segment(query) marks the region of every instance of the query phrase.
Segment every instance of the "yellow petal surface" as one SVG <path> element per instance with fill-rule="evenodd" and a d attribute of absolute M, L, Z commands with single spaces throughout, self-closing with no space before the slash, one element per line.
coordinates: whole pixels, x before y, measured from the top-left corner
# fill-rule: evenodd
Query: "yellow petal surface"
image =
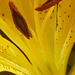
<path fill-rule="evenodd" d="M 55 53 L 54 56 L 55 54 L 55 60 L 57 64 L 63 47 L 64 45 L 65 40 L 67 36 L 71 26 L 72 26 L 72 24 L 74 20 L 73 21 L 75 10 L 74 11 L 75 7 L 75 3 L 74 5 L 75 1 L 75 0 L 63 0 L 59 3 L 58 8 L 58 15 L 57 13 L 58 17 L 58 24 L 57 29 L 55 35 L 55 51 L 54 49 Z"/>

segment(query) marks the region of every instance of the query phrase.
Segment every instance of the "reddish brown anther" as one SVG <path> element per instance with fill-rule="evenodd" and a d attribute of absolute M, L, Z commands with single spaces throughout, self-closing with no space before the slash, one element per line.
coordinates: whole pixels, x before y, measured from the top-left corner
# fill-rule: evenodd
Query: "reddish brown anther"
<path fill-rule="evenodd" d="M 18 10 L 14 3 L 11 1 L 9 1 L 9 5 L 12 15 L 14 23 L 17 29 L 21 32 L 29 39 L 29 37 L 32 37 L 32 35 L 30 31 L 24 18 Z"/>
<path fill-rule="evenodd" d="M 40 6 L 36 8 L 35 9 L 35 10 L 40 11 L 46 10 L 47 9 L 55 5 L 56 4 L 57 4 L 62 0 L 47 0 L 45 3 Z"/>

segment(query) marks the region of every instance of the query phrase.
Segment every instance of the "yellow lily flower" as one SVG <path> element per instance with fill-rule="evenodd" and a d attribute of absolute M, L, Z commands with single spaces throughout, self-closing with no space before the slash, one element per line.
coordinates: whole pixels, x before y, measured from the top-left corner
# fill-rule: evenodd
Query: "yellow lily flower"
<path fill-rule="evenodd" d="M 67 72 L 67 75 L 74 75 L 75 73 L 75 63 L 72 58 L 74 58 L 71 55 L 70 61 L 69 58 L 70 54 L 75 41 L 75 10 L 74 12 L 75 6 L 75 0 L 0 0 L 0 72 L 2 73 L 3 71 L 19 75 L 66 75 Z M 67 71 L 68 59 L 70 64 L 72 63 L 71 60 L 72 59 L 73 63 L 72 68 L 68 73 Z M 74 55 L 74 52 L 71 54 Z"/>

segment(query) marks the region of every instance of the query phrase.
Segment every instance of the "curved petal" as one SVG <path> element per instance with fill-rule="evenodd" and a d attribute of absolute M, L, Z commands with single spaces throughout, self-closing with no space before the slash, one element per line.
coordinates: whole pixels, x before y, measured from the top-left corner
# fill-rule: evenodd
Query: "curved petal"
<path fill-rule="evenodd" d="M 59 3 L 58 8 L 58 24 L 57 29 L 55 35 L 55 55 L 54 53 L 55 57 L 56 63 L 58 63 L 59 58 L 63 47 L 64 45 L 65 40 L 68 34 L 71 27 L 72 27 L 72 23 L 74 22 L 73 18 L 75 17 L 74 15 L 75 11 L 75 0 L 63 0 Z"/>
<path fill-rule="evenodd" d="M 21 51 L 22 50 L 17 49 L 12 43 L 0 36 L 0 57 L 1 55 L 4 59 L 5 58 L 10 61 L 22 67 L 27 69 L 28 70 L 33 74 L 35 75 L 36 73 L 32 66 L 24 55 Z M 1 59 L 0 58 L 0 60 L 1 60 Z M 20 62 L 20 63 L 19 64 L 19 62 Z M 31 68 L 32 68 L 32 69 L 31 70 Z"/>
<path fill-rule="evenodd" d="M 14 63 L 13 63 L 6 59 L 0 56 L 0 72 L 3 71 L 7 71 L 11 72 L 15 74 L 25 75 L 26 74 L 30 74 L 31 75 L 29 71 L 25 69 Z"/>

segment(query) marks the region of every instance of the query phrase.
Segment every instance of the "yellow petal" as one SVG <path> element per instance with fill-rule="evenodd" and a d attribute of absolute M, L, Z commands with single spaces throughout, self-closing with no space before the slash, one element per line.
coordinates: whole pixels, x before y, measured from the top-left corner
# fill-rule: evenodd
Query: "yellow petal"
<path fill-rule="evenodd" d="M 75 6 L 74 2 L 75 4 L 75 0 L 63 0 L 59 3 L 58 8 L 58 24 L 57 29 L 55 35 L 55 55 L 54 53 L 55 57 L 56 63 L 58 63 L 59 58 L 63 47 L 64 45 L 65 40 L 67 36 L 71 26 L 72 26 L 72 22 L 75 21 L 73 19 L 75 16 L 74 17 L 75 10 L 74 12 Z"/>
<path fill-rule="evenodd" d="M 45 17 L 49 11 L 49 9 L 47 9 L 43 11 L 38 11 L 34 10 L 34 14 L 35 24 L 37 34 L 39 35 L 40 32 L 39 31 L 41 30 L 42 22 L 44 22 Z M 45 2 L 47 0 L 43 0 L 39 1 L 41 0 L 37 1 L 39 0 L 34 0 L 34 9 L 38 6 Z M 51 9 L 51 11 L 52 11 L 52 10 Z"/>
<path fill-rule="evenodd" d="M 0 56 L 0 72 L 3 71 L 7 71 L 11 72 L 15 74 L 19 74 L 23 75 L 27 74 L 31 75 L 31 73 L 29 71 L 22 67 L 12 62 L 11 62 L 8 60 Z"/>
<path fill-rule="evenodd" d="M 13 24 L 12 16 L 10 10 L 8 3 L 9 3 L 9 0 L 0 0 L 0 16 L 8 25 L 12 26 Z M 9 14 L 8 15 L 8 13 L 9 13 Z"/>
<path fill-rule="evenodd" d="M 75 41 L 75 17 L 74 15 L 74 19 L 72 25 L 72 26 L 69 31 L 64 44 L 61 52 L 59 60 L 57 64 L 58 67 L 60 71 L 60 74 L 65 75 L 68 61 L 71 50 Z M 62 70 L 61 68 L 62 66 Z"/>

